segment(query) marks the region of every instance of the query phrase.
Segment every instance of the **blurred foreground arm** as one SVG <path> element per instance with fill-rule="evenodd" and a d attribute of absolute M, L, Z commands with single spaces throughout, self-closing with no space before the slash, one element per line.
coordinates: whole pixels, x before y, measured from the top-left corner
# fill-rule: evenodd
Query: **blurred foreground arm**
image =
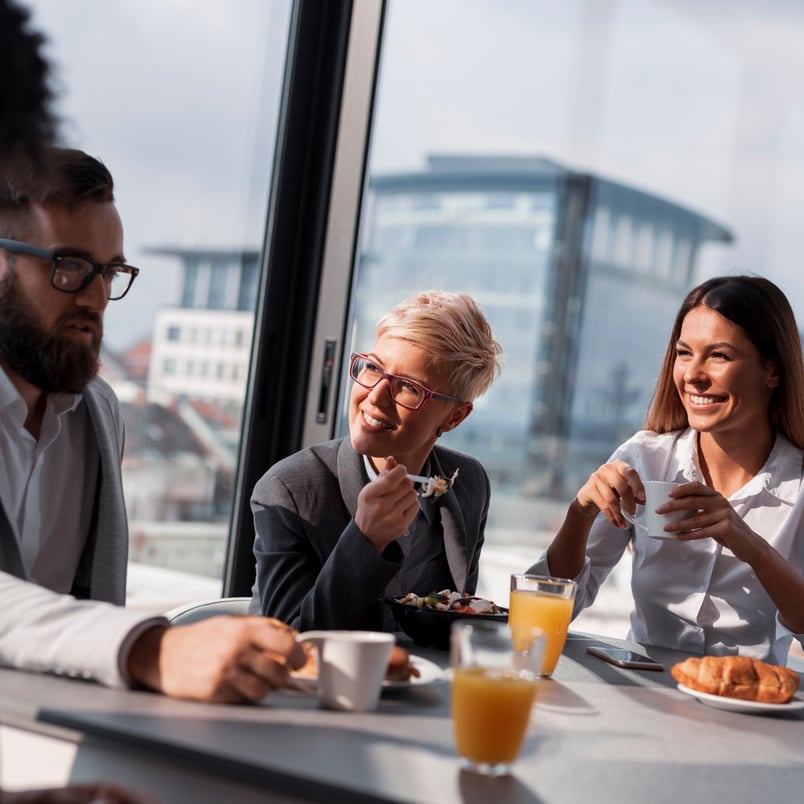
<path fill-rule="evenodd" d="M 97 681 L 111 687 L 124 687 L 133 682 L 175 697 L 224 702 L 257 700 L 287 680 L 288 664 L 293 668 L 303 665 L 304 654 L 281 625 L 262 617 L 217 617 L 187 626 L 170 627 L 164 617 L 153 617 L 114 605 L 58 594 L 0 571 L 0 664 L 18 669 Z"/>
<path fill-rule="evenodd" d="M 5 804 L 157 804 L 157 800 L 151 797 L 110 784 L 101 783 L 93 784 L 70 785 L 62 788 L 42 789 L 14 792 L 0 791 L 0 803 Z"/>

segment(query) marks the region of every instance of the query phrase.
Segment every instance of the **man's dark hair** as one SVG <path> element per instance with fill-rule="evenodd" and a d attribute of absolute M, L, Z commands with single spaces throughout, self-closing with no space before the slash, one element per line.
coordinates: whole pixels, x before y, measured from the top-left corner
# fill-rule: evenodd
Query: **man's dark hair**
<path fill-rule="evenodd" d="M 49 66 L 40 53 L 45 37 L 28 29 L 29 13 L 11 0 L 0 0 L 0 160 L 10 151 L 21 148 L 33 155 L 44 145 L 53 141 L 56 125 L 50 110 L 52 91 L 48 83 L 50 75 Z"/>
<path fill-rule="evenodd" d="M 48 147 L 41 150 L 35 159 L 20 151 L 0 163 L 0 237 L 23 239 L 27 236 L 31 212 L 34 205 L 45 206 L 58 203 L 71 210 L 83 202 L 114 202 L 114 187 L 112 175 L 101 161 L 79 150 L 56 147 Z"/>

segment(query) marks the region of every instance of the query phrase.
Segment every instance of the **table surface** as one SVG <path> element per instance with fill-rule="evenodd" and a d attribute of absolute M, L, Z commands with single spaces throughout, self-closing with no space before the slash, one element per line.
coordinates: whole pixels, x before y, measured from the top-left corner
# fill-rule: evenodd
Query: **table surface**
<path fill-rule="evenodd" d="M 686 654 L 648 646 L 647 653 L 666 664 L 664 672 L 619 669 L 585 653 L 592 644 L 624 645 L 618 640 L 571 633 L 554 678 L 542 681 L 525 744 L 511 776 L 491 781 L 457 768 L 449 715 L 449 685 L 447 681 L 384 693 L 377 713 L 355 714 L 321 710 L 312 696 L 292 691 L 273 693 L 261 706 L 221 706 L 178 701 L 144 692 L 104 689 L 90 684 L 0 669 L 0 703 L 4 718 L 70 728 L 94 741 L 170 761 L 217 780 L 224 779 L 304 800 L 460 802 L 630 802 L 727 801 L 798 800 L 804 783 L 804 709 L 772 715 L 725 711 L 709 707 L 678 690 L 668 668 Z M 410 651 L 445 666 L 447 654 L 413 646 Z"/>

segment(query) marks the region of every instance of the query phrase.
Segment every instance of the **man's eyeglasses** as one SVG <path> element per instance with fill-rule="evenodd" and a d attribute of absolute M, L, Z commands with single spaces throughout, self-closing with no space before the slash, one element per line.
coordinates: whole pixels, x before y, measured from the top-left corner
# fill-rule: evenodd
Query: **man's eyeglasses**
<path fill-rule="evenodd" d="M 50 261 L 52 266 L 50 281 L 52 286 L 57 290 L 66 293 L 77 293 L 87 288 L 98 274 L 102 277 L 109 300 L 119 300 L 125 296 L 139 272 L 138 268 L 121 263 L 98 263 L 84 256 L 57 253 L 15 240 L 0 238 L 0 247 L 11 253 L 31 256 Z"/>
<path fill-rule="evenodd" d="M 392 399 L 397 404 L 407 409 L 418 410 L 429 398 L 434 398 L 459 403 L 463 401 L 456 397 L 431 391 L 420 384 L 407 378 L 387 373 L 366 355 L 358 353 L 351 353 L 350 376 L 353 381 L 366 388 L 373 388 L 383 380 L 388 380 Z"/>

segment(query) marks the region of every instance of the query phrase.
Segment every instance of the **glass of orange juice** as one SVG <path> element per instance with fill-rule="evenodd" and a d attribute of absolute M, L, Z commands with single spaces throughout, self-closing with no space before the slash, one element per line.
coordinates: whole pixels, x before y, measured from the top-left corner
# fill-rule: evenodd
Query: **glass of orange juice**
<path fill-rule="evenodd" d="M 452 670 L 451 707 L 456 749 L 463 769 L 490 776 L 507 775 L 523 744 L 536 694 L 544 640 L 540 629 L 525 629 L 518 633 L 515 646 L 511 630 L 503 623 L 483 621 L 473 622 L 462 619 L 452 624 L 450 649 Z"/>
<path fill-rule="evenodd" d="M 543 677 L 550 677 L 554 671 L 564 646 L 572 614 L 576 589 L 575 581 L 566 579 L 523 574 L 512 574 L 511 580 L 508 623 L 513 630 L 523 627 L 538 627 L 544 632 L 545 642 L 542 665 L 539 675 Z"/>

